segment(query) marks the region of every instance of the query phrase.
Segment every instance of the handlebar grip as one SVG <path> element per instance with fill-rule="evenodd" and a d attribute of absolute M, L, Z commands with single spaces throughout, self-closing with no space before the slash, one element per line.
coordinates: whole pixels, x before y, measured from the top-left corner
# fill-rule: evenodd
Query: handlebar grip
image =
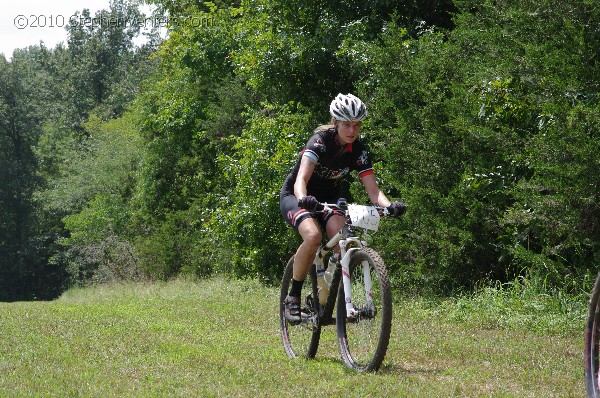
<path fill-rule="evenodd" d="M 298 206 L 303 208 L 309 211 L 320 211 L 324 209 L 324 205 L 319 202 L 318 202 L 316 198 L 312 196 L 305 196 L 299 199 L 298 200 Z"/>

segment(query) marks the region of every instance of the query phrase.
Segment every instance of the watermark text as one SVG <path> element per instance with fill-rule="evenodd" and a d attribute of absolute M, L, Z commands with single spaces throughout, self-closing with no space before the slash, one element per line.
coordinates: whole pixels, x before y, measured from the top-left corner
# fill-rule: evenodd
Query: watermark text
<path fill-rule="evenodd" d="M 104 15 L 95 17 L 88 17 L 78 14 L 73 15 L 66 17 L 60 14 L 54 15 L 38 15 L 32 14 L 30 15 L 17 15 L 14 19 L 14 25 L 17 29 L 38 28 L 59 28 L 72 27 L 70 28 L 82 27 L 94 29 L 99 28 L 109 28 L 113 27 L 118 28 L 137 27 L 143 30 L 164 28 L 178 26 L 183 26 L 191 28 L 206 28 L 215 26 L 214 16 L 190 16 L 173 18 L 173 17 L 130 17 L 126 18 L 121 16 Z"/>

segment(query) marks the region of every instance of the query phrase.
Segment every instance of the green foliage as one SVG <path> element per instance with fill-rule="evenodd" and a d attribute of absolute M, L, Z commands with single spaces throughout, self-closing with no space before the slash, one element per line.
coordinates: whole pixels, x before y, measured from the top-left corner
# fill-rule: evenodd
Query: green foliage
<path fill-rule="evenodd" d="M 375 159 L 376 177 L 387 196 L 407 202 L 410 211 L 400 223 L 385 223 L 373 242 L 390 267 L 394 283 L 406 291 L 446 293 L 476 287 L 481 280 L 511 282 L 523 276 L 554 289 L 566 280 L 584 280 L 599 259 L 599 138 L 598 71 L 600 5 L 587 0 L 550 1 L 432 0 L 424 2 L 402 1 L 302 1 L 258 0 L 201 2 L 156 0 L 159 15 L 169 15 L 169 38 L 158 47 L 156 39 L 137 49 L 132 42 L 139 29 L 133 24 L 99 24 L 95 27 L 69 26 L 67 45 L 50 50 L 41 45 L 16 51 L 10 63 L 0 57 L 0 253 L 0 286 L 9 286 L 7 297 L 30 284 L 21 297 L 50 296 L 63 288 L 67 268 L 72 282 L 117 278 L 171 278 L 181 273 L 202 276 L 224 271 L 274 280 L 299 240 L 281 218 L 278 207 L 279 188 L 314 126 L 327 119 L 327 105 L 337 92 L 355 92 L 368 103 L 369 115 L 361 132 Z M 97 17 L 134 20 L 142 17 L 132 1 L 115 1 Z M 350 188 L 357 201 L 367 201 L 358 183 Z M 41 288 L 45 278 L 55 287 Z"/>
<path fill-rule="evenodd" d="M 382 1 L 362 1 L 359 8 L 355 2 L 344 0 L 323 2 L 319 0 L 303 1 L 249 0 L 242 1 L 241 8 L 243 12 L 234 29 L 238 43 L 231 54 L 236 73 L 240 74 L 256 91 L 266 96 L 269 101 L 279 103 L 298 101 L 308 106 L 314 104 L 315 109 L 324 109 L 334 95 L 340 92 L 352 91 L 355 82 L 365 77 L 368 71 L 360 67 L 365 61 L 363 51 L 366 42 L 375 40 L 383 24 L 399 14 L 425 17 L 424 7 L 418 11 L 411 2 Z M 444 14 L 448 6 L 445 2 L 435 2 L 438 7 L 433 13 Z"/>
<path fill-rule="evenodd" d="M 590 171 L 597 157 L 590 149 L 596 145 L 592 127 L 597 117 L 597 84 L 591 79 L 589 59 L 598 46 L 590 41 L 589 22 L 598 20 L 598 7 L 583 7 L 580 2 L 564 2 L 557 9 L 546 1 L 493 3 L 482 2 L 460 2 L 453 30 L 444 35 L 434 30 L 425 31 L 415 40 L 408 40 L 405 29 L 388 23 L 379 45 L 369 47 L 373 76 L 361 86 L 362 94 L 372 98 L 370 126 L 378 129 L 371 140 L 383 140 L 384 180 L 391 182 L 409 204 L 410 213 L 406 218 L 408 232 L 393 236 L 391 242 L 401 260 L 400 265 L 391 260 L 401 281 L 410 280 L 437 290 L 471 285 L 480 279 L 507 280 L 524 273 L 560 286 L 566 272 L 582 278 L 597 258 L 595 227 L 585 228 L 587 237 L 577 232 L 598 210 L 592 198 L 597 196 L 596 182 Z M 583 127 L 572 114 L 585 115 Z"/>
<path fill-rule="evenodd" d="M 48 56 L 48 51 L 43 47 L 35 47 L 27 51 L 16 51 L 9 64 L 4 58 L 0 58 L 0 184 L 0 267 L 0 300 L 8 300 L 40 298 L 52 298 L 65 287 L 61 281 L 63 270 L 46 264 L 48 241 L 52 227 L 46 224 L 47 218 L 38 211 L 33 196 L 42 183 L 36 173 L 37 163 L 33 148 L 39 136 L 44 119 L 55 114 L 55 110 L 45 101 L 52 91 L 52 80 L 41 64 Z"/>
<path fill-rule="evenodd" d="M 222 271 L 226 263 L 226 258 L 214 249 L 206 237 L 206 228 L 201 227 L 204 223 L 202 211 L 189 210 L 169 213 L 164 221 L 157 222 L 153 225 L 145 226 L 150 230 L 134 239 L 136 258 L 139 262 L 140 269 L 145 277 L 155 280 L 165 280 L 181 274 L 199 277 L 209 275 L 217 270 Z"/>
<path fill-rule="evenodd" d="M 53 262 L 59 264 L 64 263 L 69 264 L 68 268 L 72 281 L 81 282 L 94 277 L 98 269 L 112 262 L 111 258 L 117 258 L 127 275 L 135 274 L 135 261 L 127 238 L 133 234 L 131 201 L 136 183 L 136 176 L 142 157 L 141 139 L 134 125 L 134 115 L 130 113 L 122 118 L 103 123 L 95 117 L 85 124 L 86 140 L 74 141 L 68 138 L 54 143 L 48 135 L 41 143 L 60 146 L 66 161 L 59 167 L 55 177 L 47 190 L 39 194 L 39 200 L 49 212 L 63 214 L 64 227 L 68 233 L 67 237 L 58 239 L 64 249 L 54 255 Z M 49 146 L 38 147 L 39 152 L 45 152 Z"/>
<path fill-rule="evenodd" d="M 281 275 L 285 262 L 293 252 L 298 242 L 291 230 L 283 221 L 279 208 L 279 193 L 284 180 L 296 161 L 298 153 L 309 137 L 313 127 L 312 119 L 306 109 L 297 104 L 292 103 L 279 107 L 266 105 L 262 110 L 248 114 L 248 126 L 239 137 L 233 138 L 232 155 L 221 154 L 218 161 L 222 166 L 224 176 L 232 187 L 228 197 L 223 198 L 218 210 L 213 216 L 212 228 L 222 242 L 231 247 L 234 271 L 238 276 L 256 275 L 274 279 Z"/>
<path fill-rule="evenodd" d="M 80 140 L 52 126 L 46 129 L 35 149 L 43 161 L 50 151 L 54 151 L 54 157 L 47 160 L 58 164 L 47 164 L 46 171 L 55 168 L 53 178 L 48 185 L 48 190 L 40 194 L 49 210 L 69 214 L 81 211 L 89 201 L 95 200 L 98 195 L 118 196 L 128 200 L 132 194 L 133 175 L 140 162 L 142 153 L 140 136 L 135 126 L 135 115 L 129 114 L 122 118 L 103 123 L 98 118 L 92 117 L 84 126 L 86 137 Z"/>
<path fill-rule="evenodd" d="M 139 97 L 139 105 L 143 111 L 142 131 L 147 142 L 148 150 L 141 176 L 141 207 L 152 217 L 162 218 L 167 212 L 185 210 L 195 201 L 200 192 L 211 192 L 216 189 L 213 182 L 218 174 L 213 161 L 221 149 L 217 139 L 240 131 L 244 121 L 240 117 L 245 107 L 251 103 L 251 97 L 246 96 L 242 84 L 234 78 L 228 59 L 230 48 L 234 46 L 229 25 L 230 13 L 210 7 L 200 7 L 191 3 L 165 4 L 175 22 L 170 27 L 169 40 L 160 47 L 154 56 L 159 62 L 159 69 L 146 83 Z M 195 26 L 192 21 L 211 21 L 207 26 Z M 231 14 L 235 13 L 235 8 L 230 8 Z"/>
<path fill-rule="evenodd" d="M 198 86 L 184 77 L 180 80 L 174 75 L 175 81 L 170 81 L 160 84 L 159 90 L 149 93 L 149 97 L 143 99 L 144 112 L 143 131 L 148 150 L 145 158 L 141 178 L 142 193 L 140 198 L 148 212 L 160 216 L 166 211 L 183 209 L 188 205 L 189 195 L 202 191 L 201 184 L 205 182 L 194 177 L 197 172 L 204 172 L 201 166 L 206 165 L 207 171 L 211 171 L 211 162 L 205 161 L 215 156 L 211 146 L 204 146 L 207 142 L 198 128 L 197 124 L 203 111 L 198 100 Z"/>
<path fill-rule="evenodd" d="M 600 160 L 597 150 L 599 143 L 598 129 L 600 118 L 598 103 L 575 105 L 563 116 L 543 128 L 543 133 L 533 138 L 528 146 L 527 159 L 536 173 L 529 180 L 520 182 L 516 195 L 517 201 L 507 212 L 503 220 L 506 231 L 512 234 L 512 247 L 516 260 L 521 266 L 533 263 L 531 271 L 559 286 L 566 275 L 579 276 L 595 269 L 592 265 L 598 262 L 600 232 L 598 222 L 600 211 L 598 196 L 600 182 L 597 171 Z"/>
<path fill-rule="evenodd" d="M 40 45 L 14 51 L 10 62 L 0 58 L 0 85 L 2 94 L 0 132 L 0 183 L 6 196 L 0 195 L 0 211 L 3 219 L 0 223 L 0 272 L 0 300 L 54 298 L 67 286 L 66 268 L 70 259 L 79 264 L 89 264 L 84 254 L 91 244 L 97 244 L 98 235 L 106 235 L 108 219 L 116 217 L 121 208 L 115 199 L 116 191 L 123 189 L 121 201 L 131 194 L 132 182 L 111 178 L 120 171 L 111 168 L 114 155 L 119 156 L 132 146 L 112 147 L 124 143 L 118 139 L 110 143 L 97 136 L 88 140 L 87 133 L 94 134 L 91 126 L 84 127 L 84 122 L 97 125 L 100 120 L 108 120 L 122 115 L 127 105 L 136 94 L 141 77 L 154 66 L 144 58 L 150 47 L 146 46 L 138 50 L 133 47 L 132 39 L 139 29 L 134 23 L 99 23 L 94 25 L 70 24 L 68 45 L 49 49 Z M 97 16 L 105 20 L 118 18 L 120 22 L 140 16 L 137 8 L 127 1 L 111 2 L 111 9 L 101 11 Z M 77 230 L 77 239 L 65 246 L 61 243 L 68 235 L 61 220 L 70 215 L 70 226 Z M 122 159 L 117 159 L 118 165 L 130 170 Z M 113 212 L 107 216 L 108 208 Z"/>
<path fill-rule="evenodd" d="M 136 57 L 132 41 L 140 32 L 140 25 L 133 22 L 142 20 L 142 16 L 135 3 L 128 0 L 111 1 L 110 8 L 98 11 L 93 17 L 97 23 L 84 23 L 93 19 L 87 8 L 81 13 L 77 12 L 71 17 L 81 23 L 67 24 L 68 41 L 67 39 L 69 64 L 60 65 L 66 69 L 61 72 L 68 80 L 69 94 L 64 100 L 72 104 L 79 119 L 75 123 L 84 121 L 92 109 L 106 118 L 119 117 L 124 111 L 124 106 L 132 100 L 141 77 L 146 70 L 143 58 L 144 48 L 140 52 L 143 57 Z"/>

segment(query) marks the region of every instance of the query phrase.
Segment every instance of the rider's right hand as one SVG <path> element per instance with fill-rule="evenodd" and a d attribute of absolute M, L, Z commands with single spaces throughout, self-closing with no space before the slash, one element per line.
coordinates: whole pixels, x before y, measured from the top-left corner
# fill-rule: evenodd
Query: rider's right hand
<path fill-rule="evenodd" d="M 315 197 L 308 195 L 310 196 L 305 196 L 299 199 L 298 202 L 298 206 L 305 209 L 309 211 L 313 211 L 322 209 L 323 207 Z"/>

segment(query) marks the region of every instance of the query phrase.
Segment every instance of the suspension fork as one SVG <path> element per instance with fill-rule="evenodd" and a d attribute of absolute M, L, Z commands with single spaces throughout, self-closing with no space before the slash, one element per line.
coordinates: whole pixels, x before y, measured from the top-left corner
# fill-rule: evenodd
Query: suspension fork
<path fill-rule="evenodd" d="M 353 253 L 360 250 L 361 243 L 359 239 L 355 238 L 348 238 L 340 241 L 341 264 L 346 310 L 346 316 L 349 318 L 353 318 L 357 316 L 358 312 L 354 306 L 352 299 L 352 295 L 349 264 L 350 264 L 350 259 Z M 368 309 L 373 308 L 372 293 L 372 282 L 369 265 L 368 263 L 363 263 L 363 272 L 365 288 L 365 297 Z M 348 244 L 353 246 L 347 249 L 345 248 Z"/>

